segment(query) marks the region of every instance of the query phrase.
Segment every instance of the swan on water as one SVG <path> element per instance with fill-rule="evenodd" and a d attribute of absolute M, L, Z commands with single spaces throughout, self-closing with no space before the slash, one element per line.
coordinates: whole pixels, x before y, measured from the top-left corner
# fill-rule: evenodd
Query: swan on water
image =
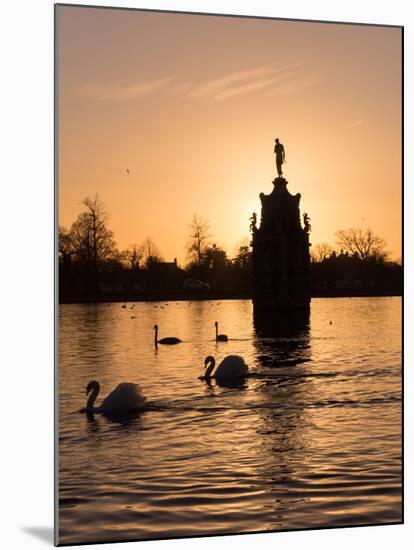
<path fill-rule="evenodd" d="M 214 378 L 219 382 L 239 380 L 248 376 L 248 367 L 242 357 L 235 355 L 229 355 L 223 359 L 223 360 L 212 375 L 212 372 L 215 366 L 215 358 L 212 356 L 207 356 L 204 362 L 206 370 L 204 376 L 199 377 L 200 380 L 204 380 L 208 382 Z"/>
<path fill-rule="evenodd" d="M 98 381 L 90 381 L 86 388 L 86 395 L 88 396 L 86 407 L 79 412 L 94 413 L 121 414 L 140 409 L 143 407 L 147 399 L 141 392 L 140 388 L 137 384 L 131 383 L 121 383 L 101 402 L 100 406 L 94 406 L 95 401 L 100 391 L 100 385 Z"/>
<path fill-rule="evenodd" d="M 156 323 L 153 328 L 155 332 L 154 340 L 155 348 L 157 348 L 157 344 L 170 345 L 174 345 L 179 343 L 182 342 L 179 338 L 173 337 L 166 337 L 159 340 L 158 339 L 158 326 Z"/>
<path fill-rule="evenodd" d="M 216 336 L 216 342 L 227 342 L 228 340 L 228 336 L 223 334 L 218 334 L 218 323 L 216 320 L 215 324 Z"/>

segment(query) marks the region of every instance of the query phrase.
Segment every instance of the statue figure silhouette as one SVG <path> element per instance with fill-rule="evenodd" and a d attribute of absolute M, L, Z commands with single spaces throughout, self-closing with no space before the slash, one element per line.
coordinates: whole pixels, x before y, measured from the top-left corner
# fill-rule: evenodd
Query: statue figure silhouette
<path fill-rule="evenodd" d="M 276 138 L 275 141 L 274 152 L 276 156 L 276 164 L 278 175 L 280 178 L 283 174 L 282 169 L 282 164 L 286 162 L 285 157 L 285 152 L 284 147 L 282 143 L 280 143 L 278 138 Z"/>
<path fill-rule="evenodd" d="M 311 229 L 310 218 L 307 213 L 304 213 L 303 216 L 304 228 L 307 234 L 308 233 L 312 230 Z"/>
<path fill-rule="evenodd" d="M 256 212 L 253 212 L 251 217 L 249 219 L 251 223 L 250 224 L 250 230 L 252 233 L 256 231 L 257 229 L 256 225 L 257 223 L 257 217 Z"/>

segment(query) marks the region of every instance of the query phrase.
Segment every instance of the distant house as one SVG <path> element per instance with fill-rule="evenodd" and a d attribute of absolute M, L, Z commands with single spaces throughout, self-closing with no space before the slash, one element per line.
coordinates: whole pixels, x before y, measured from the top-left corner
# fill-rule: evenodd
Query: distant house
<path fill-rule="evenodd" d="M 186 277 L 186 272 L 178 267 L 176 257 L 173 262 L 152 262 L 148 268 L 148 281 L 150 288 L 154 289 L 171 290 L 176 290 L 181 289 L 183 282 Z"/>

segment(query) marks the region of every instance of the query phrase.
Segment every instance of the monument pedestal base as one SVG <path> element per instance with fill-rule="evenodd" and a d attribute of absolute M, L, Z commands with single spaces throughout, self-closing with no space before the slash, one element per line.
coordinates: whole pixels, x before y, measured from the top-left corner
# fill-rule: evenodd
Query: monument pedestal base
<path fill-rule="evenodd" d="M 260 197 L 262 205 L 260 227 L 253 230 L 252 246 L 253 294 L 253 301 L 255 309 L 273 311 L 284 311 L 305 309 L 309 307 L 310 301 L 310 284 L 309 267 L 310 263 L 308 227 L 303 228 L 300 221 L 299 203 L 301 194 L 291 195 L 287 189 L 287 180 L 281 176 L 273 181 L 274 189 L 268 196 L 261 192 Z"/>

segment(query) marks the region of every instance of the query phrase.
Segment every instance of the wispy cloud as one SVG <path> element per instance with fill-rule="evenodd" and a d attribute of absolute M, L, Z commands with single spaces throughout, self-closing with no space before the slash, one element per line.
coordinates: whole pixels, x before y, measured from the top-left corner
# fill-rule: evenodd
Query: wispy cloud
<path fill-rule="evenodd" d="M 275 69 L 273 65 L 268 65 L 253 69 L 232 73 L 221 77 L 217 79 L 209 80 L 198 85 L 188 95 L 191 97 L 213 97 L 217 94 L 229 88 L 234 84 L 238 84 L 243 81 L 248 81 L 267 76 L 273 73 Z"/>
<path fill-rule="evenodd" d="M 272 88 L 266 95 L 272 95 L 274 85 L 280 82 L 283 87 L 287 82 L 298 80 L 303 73 L 302 68 L 302 63 L 296 63 L 285 66 L 274 64 L 267 65 L 223 75 L 217 78 L 201 82 L 194 82 L 188 81 L 180 82 L 172 77 L 137 81 L 117 86 L 94 83 L 85 84 L 79 91 L 82 95 L 96 100 L 117 101 L 126 101 L 150 95 L 155 92 L 162 91 L 172 95 L 196 99 L 202 98 L 213 101 L 224 101 L 241 95 L 250 94 L 266 89 Z"/>
<path fill-rule="evenodd" d="M 250 82 L 237 86 L 235 86 L 216 95 L 213 99 L 217 101 L 221 101 L 239 95 L 253 92 L 264 88 L 275 82 L 275 78 L 269 78 L 256 81 Z"/>
<path fill-rule="evenodd" d="M 171 86 L 169 90 L 171 94 L 176 95 L 180 95 L 188 93 L 194 86 L 195 85 L 191 82 L 186 82 Z"/>
<path fill-rule="evenodd" d="M 351 129 L 354 128 L 358 127 L 364 124 L 364 121 L 362 120 L 355 120 L 351 122 L 346 126 Z"/>
<path fill-rule="evenodd" d="M 303 75 L 303 72 L 296 71 L 284 77 L 277 87 L 273 88 L 265 93 L 268 96 L 275 96 L 281 94 L 290 94 L 310 87 L 315 85 L 318 81 L 318 76 L 314 73 Z"/>
<path fill-rule="evenodd" d="M 268 88 L 275 84 L 280 83 L 284 83 L 291 80 L 299 74 L 299 71 L 294 71 L 289 73 L 284 74 L 280 74 L 272 78 L 259 80 L 245 84 L 235 87 L 216 95 L 214 99 L 217 101 L 219 101 L 242 94 L 252 92 L 266 88 Z"/>
<path fill-rule="evenodd" d="M 140 81 L 122 86 L 107 86 L 94 83 L 90 83 L 82 87 L 80 91 L 83 95 L 100 100 L 106 100 L 119 101 L 128 100 L 152 94 L 154 92 L 166 87 L 171 82 L 171 78 L 164 78 L 154 80 Z"/>
<path fill-rule="evenodd" d="M 267 65 L 247 70 L 235 72 L 221 77 L 217 79 L 207 81 L 198 85 L 188 93 L 188 97 L 204 97 L 219 101 L 225 100 L 235 96 L 254 92 L 264 88 L 272 84 L 282 77 L 287 71 L 293 68 L 298 68 L 301 64 L 297 64 L 281 67 L 275 64 Z"/>

